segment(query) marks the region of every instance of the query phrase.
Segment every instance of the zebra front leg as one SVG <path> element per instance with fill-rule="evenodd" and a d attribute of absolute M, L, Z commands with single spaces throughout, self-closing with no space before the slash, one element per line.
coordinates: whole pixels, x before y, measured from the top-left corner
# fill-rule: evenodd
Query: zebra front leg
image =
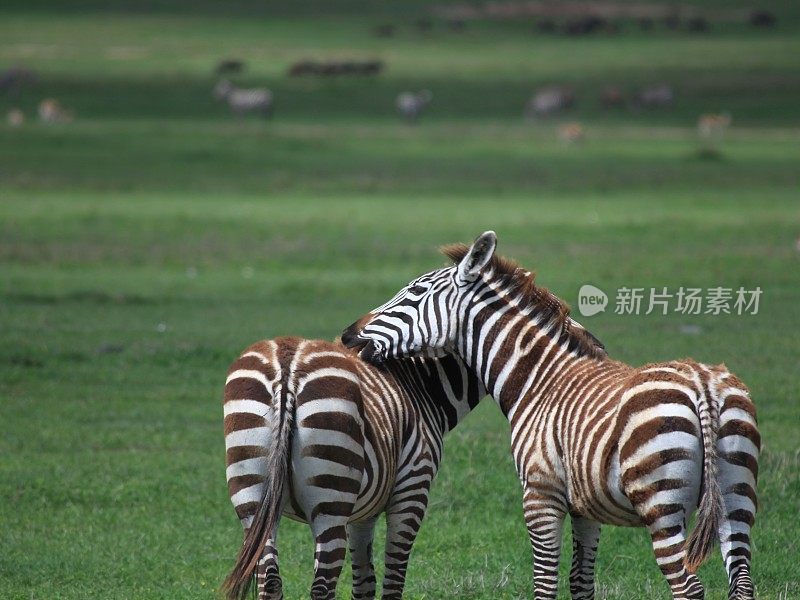
<path fill-rule="evenodd" d="M 426 510 L 428 497 L 429 482 L 424 487 L 416 490 L 414 494 L 404 496 L 402 503 L 395 506 L 387 512 L 387 530 L 385 556 L 385 573 L 382 588 L 382 600 L 393 600 L 402 598 L 409 558 Z"/>
<path fill-rule="evenodd" d="M 532 492 L 526 492 L 523 503 L 524 515 L 533 552 L 534 596 L 536 600 L 553 600 L 557 597 L 558 581 L 558 572 L 563 524 L 565 516 L 565 506 L 560 499 L 544 497 Z"/>
<path fill-rule="evenodd" d="M 595 576 L 594 571 L 601 526 L 598 522 L 579 516 L 571 516 L 572 526 L 573 557 L 570 575 L 570 589 L 573 600 L 593 600 L 595 596 Z"/>
<path fill-rule="evenodd" d="M 320 515 L 312 523 L 311 527 L 315 542 L 314 578 L 312 583 L 311 594 L 312 600 L 335 600 L 337 582 L 345 561 L 347 543 L 346 516 Z M 352 509 L 351 504 L 348 511 Z"/>
<path fill-rule="evenodd" d="M 377 518 L 373 518 L 366 521 L 348 524 L 347 529 L 353 572 L 353 585 L 352 596 L 353 600 L 370 600 L 376 597 L 376 579 L 372 560 L 374 531 Z"/>

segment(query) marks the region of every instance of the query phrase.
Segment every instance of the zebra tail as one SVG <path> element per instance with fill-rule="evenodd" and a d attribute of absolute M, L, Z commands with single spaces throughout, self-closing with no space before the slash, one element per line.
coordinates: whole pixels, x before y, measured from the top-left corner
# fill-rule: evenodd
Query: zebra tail
<path fill-rule="evenodd" d="M 703 385 L 704 389 L 699 401 L 699 414 L 704 452 L 702 494 L 699 505 L 695 525 L 687 539 L 685 547 L 684 567 L 691 573 L 695 572 L 712 551 L 719 536 L 718 530 L 723 511 L 723 501 L 718 479 L 717 450 L 717 441 L 719 425 L 719 408 L 717 400 L 708 385 Z"/>
<path fill-rule="evenodd" d="M 253 520 L 241 547 L 234 566 L 220 588 L 227 600 L 244 600 L 251 584 L 264 548 L 281 515 L 283 491 L 288 474 L 289 455 L 291 447 L 291 428 L 293 412 L 293 402 L 289 402 L 289 392 L 279 394 L 281 399 L 279 425 L 276 429 L 277 435 L 272 449 L 267 458 L 268 465 L 264 486 L 264 492 Z"/>

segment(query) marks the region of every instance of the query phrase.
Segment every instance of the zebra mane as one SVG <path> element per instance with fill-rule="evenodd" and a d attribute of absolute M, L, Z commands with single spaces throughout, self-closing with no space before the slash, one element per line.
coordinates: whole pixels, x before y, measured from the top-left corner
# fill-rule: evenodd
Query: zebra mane
<path fill-rule="evenodd" d="M 577 355 L 602 359 L 607 358 L 607 353 L 601 341 L 570 318 L 570 306 L 544 287 L 535 285 L 535 273 L 523 269 L 516 261 L 494 254 L 490 263 L 492 280 L 497 282 L 509 293 L 517 296 L 522 310 L 530 310 L 542 319 L 542 323 L 555 325 L 557 334 L 553 341 L 560 344 L 566 342 L 570 351 L 576 351 Z M 457 265 L 469 252 L 469 246 L 460 243 L 441 247 L 441 252 Z"/>

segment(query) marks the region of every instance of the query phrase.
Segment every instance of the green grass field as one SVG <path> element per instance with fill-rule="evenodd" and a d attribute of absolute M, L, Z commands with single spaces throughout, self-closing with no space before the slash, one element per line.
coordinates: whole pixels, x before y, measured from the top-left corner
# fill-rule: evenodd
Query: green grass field
<path fill-rule="evenodd" d="M 410 25 L 427 5 L 343 3 L 340 10 L 310 2 L 274 10 L 237 1 L 223 16 L 214 6 L 150 1 L 131 14 L 113 4 L 83 0 L 67 9 L 52 2 L 9 2 L 0 12 L 0 67 L 24 63 L 40 77 L 17 101 L 0 95 L 0 111 L 19 105 L 29 118 L 19 129 L 0 124 L 0 472 L 0 598 L 214 598 L 242 538 L 225 486 L 221 396 L 227 364 L 256 339 L 287 334 L 330 338 L 416 274 L 443 264 L 435 246 L 496 229 L 502 252 L 539 271 L 539 281 L 576 306 L 578 287 L 589 282 L 611 293 L 620 286 L 763 288 L 758 315 L 624 316 L 607 313 L 581 320 L 605 343 L 613 357 L 637 364 L 686 356 L 727 365 L 750 385 L 759 413 L 763 444 L 753 572 L 760 599 L 800 597 L 798 499 L 800 492 L 800 409 L 798 405 L 800 302 L 800 12 L 791 2 L 773 2 L 779 26 L 763 31 L 726 23 L 701 36 L 659 29 L 649 36 L 625 26 L 621 34 L 572 39 L 534 34 L 532 23 L 470 23 L 462 35 L 438 26 L 423 36 Z M 509 454 L 507 424 L 488 399 L 450 438 L 408 574 L 408 598 L 531 598 L 531 553 L 521 514 L 521 495 Z M 668 598 L 644 530 L 606 527 L 599 547 L 598 596 L 609 599 Z M 277 96 L 276 120 L 235 119 L 211 98 L 213 64 L 227 56 L 246 58 L 249 67 L 238 83 L 269 85 Z M 308 527 L 284 520 L 280 536 L 281 568 L 288 599 L 307 597 L 314 560 Z M 382 57 L 389 69 L 375 80 L 309 80 L 284 77 L 288 63 L 305 58 Z M 612 82 L 629 90 L 661 80 L 676 86 L 676 105 L 666 111 L 604 111 L 595 100 L 599 87 Z M 580 99 L 572 115 L 541 123 L 524 123 L 521 108 L 537 84 L 572 82 Z M 715 157 L 701 158 L 694 125 L 699 113 L 729 110 L 735 122 Z M 399 124 L 392 108 L 398 91 L 424 87 L 434 90 L 434 101 L 417 128 Z M 75 122 L 45 127 L 34 119 L 35 105 L 50 96 L 76 111 Z M 726 598 L 727 585 L 717 554 L 700 570 L 711 600 Z M 579 120 L 587 131 L 584 144 L 559 144 L 556 126 L 565 120 Z M 375 39 L 369 29 L 384 21 L 401 25 L 396 38 Z M 567 599 L 568 541 L 562 561 L 562 597 Z M 350 597 L 347 569 L 339 586 L 340 598 Z"/>

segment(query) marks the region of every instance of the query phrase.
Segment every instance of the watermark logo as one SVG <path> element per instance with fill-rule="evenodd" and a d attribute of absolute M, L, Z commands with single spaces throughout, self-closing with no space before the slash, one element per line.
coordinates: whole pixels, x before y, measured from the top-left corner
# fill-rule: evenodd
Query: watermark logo
<path fill-rule="evenodd" d="M 608 304 L 608 296 L 600 289 L 590 284 L 586 284 L 580 287 L 578 298 L 578 308 L 581 315 L 588 317 L 603 312 Z"/>
<path fill-rule="evenodd" d="M 614 315 L 648 315 L 654 313 L 664 315 L 671 313 L 690 315 L 708 314 L 713 315 L 729 314 L 744 315 L 756 315 L 759 311 L 760 298 L 763 292 L 762 288 L 748 289 L 741 287 L 737 289 L 720 286 L 707 288 L 680 287 L 676 289 L 660 288 L 631 288 L 623 286 L 617 289 L 614 299 Z M 579 289 L 578 306 L 580 314 L 587 317 L 603 312 L 608 304 L 608 297 L 601 289 L 586 283 Z"/>

